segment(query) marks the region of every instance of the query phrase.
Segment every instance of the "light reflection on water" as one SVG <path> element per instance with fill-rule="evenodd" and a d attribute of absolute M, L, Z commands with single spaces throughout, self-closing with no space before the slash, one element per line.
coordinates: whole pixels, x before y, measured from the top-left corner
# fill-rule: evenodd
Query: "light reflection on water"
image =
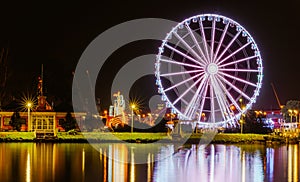
<path fill-rule="evenodd" d="M 204 149 L 194 146 L 184 152 L 175 154 L 173 157 L 157 163 L 154 173 L 154 177 L 155 181 L 198 181 L 200 180 L 204 182 L 209 181 L 249 181 L 250 178 L 254 181 L 264 181 L 263 158 L 260 148 L 254 149 L 249 148 L 249 150 L 243 148 L 243 146 L 236 146 L 232 145 L 228 146 L 224 145 L 210 145 Z M 174 171 L 176 171 L 176 175 L 174 175 Z"/>
<path fill-rule="evenodd" d="M 253 181 L 257 182 L 262 181 L 299 181 L 299 145 L 285 145 L 269 147 L 262 145 L 209 145 L 205 147 L 197 145 L 190 145 L 183 147 L 166 144 L 161 145 L 158 152 L 150 153 L 145 155 L 147 163 L 143 164 L 127 163 L 130 161 L 134 162 L 140 150 L 150 147 L 156 146 L 161 144 L 133 144 L 129 147 L 123 144 L 105 144 L 98 152 L 88 144 L 62 144 L 40 143 L 0 143 L 0 181 L 24 181 L 28 182 L 43 181 L 77 181 L 132 182 L 148 182 L 153 181 L 157 182 L 180 181 L 188 182 L 199 181 L 207 182 L 220 181 Z M 169 155 L 172 153 L 171 157 L 164 158 Z"/>

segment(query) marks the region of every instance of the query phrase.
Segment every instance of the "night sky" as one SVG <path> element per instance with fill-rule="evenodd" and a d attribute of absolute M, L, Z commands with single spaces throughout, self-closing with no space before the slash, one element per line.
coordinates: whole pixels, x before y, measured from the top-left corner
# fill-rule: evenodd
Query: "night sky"
<path fill-rule="evenodd" d="M 9 47 L 9 69 L 10 75 L 7 90 L 15 96 L 27 91 L 31 92 L 35 91 L 35 87 L 40 70 L 41 64 L 44 64 L 45 86 L 48 97 L 55 101 L 62 100 L 71 101 L 72 74 L 81 55 L 90 42 L 102 32 L 113 26 L 126 21 L 141 18 L 163 18 L 179 22 L 192 15 L 207 13 L 218 13 L 229 17 L 243 25 L 254 38 L 262 54 L 264 69 L 264 77 L 262 91 L 254 108 L 276 109 L 278 106 L 270 84 L 272 81 L 277 90 L 281 103 L 285 104 L 287 100 L 300 99 L 300 73 L 299 46 L 300 1 L 295 0 L 275 1 L 218 1 L 214 0 L 176 1 L 111 1 L 98 1 L 98 3 L 91 3 L 84 1 L 68 3 L 34 3 L 30 1 L 18 3 L 1 4 L 0 15 L 1 19 L 0 38 L 0 47 Z M 121 50 L 111 58 L 111 64 L 102 74 L 114 73 L 128 59 L 148 53 L 156 53 L 160 42 L 146 41 L 141 48 L 139 42 L 126 46 L 131 51 Z M 105 86 L 97 84 L 96 94 L 103 100 L 103 108 L 109 105 L 104 99 L 110 97 L 108 89 L 109 85 L 107 82 Z"/>

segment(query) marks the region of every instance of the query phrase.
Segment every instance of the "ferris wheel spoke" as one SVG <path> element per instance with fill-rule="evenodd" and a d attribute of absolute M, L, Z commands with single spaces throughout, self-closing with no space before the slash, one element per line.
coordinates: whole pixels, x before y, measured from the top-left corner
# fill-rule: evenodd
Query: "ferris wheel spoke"
<path fill-rule="evenodd" d="M 235 64 L 245 61 L 258 57 L 257 55 L 253 56 L 252 56 L 237 60 L 224 64 L 219 65 L 219 67 L 224 67 Z"/>
<path fill-rule="evenodd" d="M 186 74 L 195 73 L 203 71 L 204 70 L 193 70 L 189 71 L 185 71 L 177 72 L 170 73 L 160 74 L 160 76 L 170 76 L 181 75 Z"/>
<path fill-rule="evenodd" d="M 194 95 L 187 107 L 185 111 L 184 115 L 188 115 L 187 116 L 194 114 L 191 112 L 190 111 L 191 106 L 193 110 L 194 108 L 195 110 L 195 103 L 197 103 L 196 101 L 199 96 L 199 92 L 200 92 L 202 88 L 203 90 L 203 85 L 206 79 L 204 78 L 201 82 L 198 88 L 197 89 L 196 93 Z M 193 114 L 188 114 L 189 112 Z"/>
<path fill-rule="evenodd" d="M 230 58 L 237 53 L 249 45 L 251 42 L 249 42 L 247 43 L 235 51 L 225 58 L 221 60 L 221 61 L 217 63 L 219 65 L 225 61 Z"/>
<path fill-rule="evenodd" d="M 230 68 L 226 69 L 221 69 L 223 68 L 219 69 L 219 71 L 223 71 L 236 72 L 259 72 L 259 70 L 253 69 L 228 69 Z"/>
<path fill-rule="evenodd" d="M 190 67 L 201 69 L 205 68 L 204 67 L 191 64 L 180 62 L 174 60 L 160 59 L 160 61 L 169 63 L 174 64 L 185 66 Z"/>
<path fill-rule="evenodd" d="M 210 63 L 208 50 L 207 43 L 205 33 L 202 21 L 199 21 L 200 31 L 201 29 L 201 35 L 203 40 L 202 41 L 204 45 L 206 54 L 207 61 L 208 60 Z"/>
<path fill-rule="evenodd" d="M 206 78 L 206 83 L 204 87 L 204 91 L 203 89 L 204 93 L 202 94 L 202 98 L 201 103 L 199 108 L 200 120 L 201 118 L 201 117 L 203 110 L 205 102 L 205 99 L 207 92 L 209 84 L 208 78 L 207 80 Z"/>
<path fill-rule="evenodd" d="M 230 108 L 229 110 L 230 106 L 227 99 L 226 100 L 226 95 L 223 91 L 219 83 L 218 82 L 216 77 L 214 77 L 216 84 L 218 87 L 218 89 L 220 97 L 221 105 L 223 112 L 226 112 L 227 113 L 227 117 L 225 116 L 227 118 L 231 113 Z"/>
<path fill-rule="evenodd" d="M 224 30 L 223 31 L 222 35 L 218 44 L 218 46 L 214 55 L 213 63 L 214 61 L 215 63 L 214 59 L 215 60 L 219 52 L 220 48 L 223 43 L 224 38 L 227 32 L 227 31 L 229 24 L 230 23 L 227 23 Z"/>
<path fill-rule="evenodd" d="M 231 112 L 226 111 L 226 109 L 223 98 L 221 96 L 217 95 L 216 97 L 219 103 L 220 108 L 221 112 L 220 110 L 223 120 L 225 121 L 229 118 L 227 118 L 230 113 Z"/>
<path fill-rule="evenodd" d="M 183 53 L 180 51 L 171 46 L 170 46 L 167 44 L 165 44 L 166 47 L 175 52 L 188 59 L 191 61 L 192 61 L 197 64 L 201 66 L 203 66 L 200 62 L 189 56 L 187 54 Z"/>
<path fill-rule="evenodd" d="M 210 62 L 212 62 L 214 54 L 214 46 L 215 32 L 215 26 L 216 22 L 214 18 L 212 24 L 211 38 L 212 36 L 211 41 L 211 46 L 210 47 L 211 49 L 210 54 L 211 52 L 210 57 Z"/>
<path fill-rule="evenodd" d="M 240 33 L 239 31 L 227 46 L 226 46 L 222 53 L 218 56 L 216 60 L 214 60 L 215 63 L 219 63 L 218 62 L 227 51 L 229 48 L 235 41 L 240 34 Z"/>
<path fill-rule="evenodd" d="M 206 64 L 204 60 L 195 52 L 193 48 L 191 48 L 191 46 L 180 36 L 175 32 L 173 33 L 178 40 L 183 43 L 186 48 L 187 48 L 190 53 L 200 61 L 201 61 L 204 66 Z"/>
<path fill-rule="evenodd" d="M 198 77 L 202 75 L 203 77 L 204 73 L 203 71 L 202 73 L 200 73 L 196 75 L 194 75 L 194 76 L 180 82 L 164 90 L 164 92 L 166 92 L 179 86 L 185 83 Z"/>
<path fill-rule="evenodd" d="M 186 27 L 189 32 L 189 33 L 191 36 L 193 41 L 202 57 L 203 57 L 204 63 L 208 63 L 208 61 L 203 52 L 194 34 L 188 24 L 186 22 Z"/>
<path fill-rule="evenodd" d="M 224 114 L 225 112 L 226 114 L 226 109 L 225 104 L 226 100 L 225 102 L 224 97 L 222 97 L 221 93 L 222 95 L 222 93 L 220 88 L 218 88 L 218 84 L 216 82 L 214 77 L 212 77 L 212 81 L 214 84 L 213 83 L 214 87 L 214 90 L 217 101 L 220 108 L 220 111 L 222 116 L 225 121 L 226 119 L 226 118 Z"/>
<path fill-rule="evenodd" d="M 236 101 L 229 92 L 226 88 L 222 81 L 219 79 L 219 76 L 217 77 L 216 78 L 218 82 L 222 88 L 223 92 L 224 92 L 235 107 L 240 113 L 242 110 Z"/>
<path fill-rule="evenodd" d="M 228 85 L 234 89 L 235 91 L 243 96 L 248 100 L 250 101 L 252 99 L 241 90 L 227 80 L 221 76 L 218 78 L 222 78 L 220 79 L 222 80 Z"/>
<path fill-rule="evenodd" d="M 246 84 L 250 85 L 254 87 L 257 87 L 257 85 L 253 83 L 240 78 L 232 76 L 228 74 L 223 72 L 218 72 L 221 74 L 225 76 L 233 79 Z"/>
<path fill-rule="evenodd" d="M 212 79 L 210 79 L 211 84 L 210 85 L 210 102 L 211 114 L 210 112 L 211 116 L 211 122 L 215 122 L 215 114 L 214 99 L 213 86 Z"/>
<path fill-rule="evenodd" d="M 233 113 L 230 111 L 230 107 L 227 100 L 223 94 L 221 92 L 220 96 L 221 106 L 223 113 L 222 112 L 223 116 L 224 114 L 225 120 L 229 118 L 229 116 Z"/>
<path fill-rule="evenodd" d="M 230 109 L 230 105 L 226 97 L 226 94 L 229 94 L 229 93 L 226 89 L 224 93 L 224 87 L 221 86 L 224 86 L 221 82 L 216 76 L 215 78 L 215 82 L 216 80 L 217 84 L 219 87 L 221 98 L 222 103 L 223 111 L 227 113 L 227 118 L 231 118 L 232 111 Z M 230 97 L 228 96 L 227 96 L 228 98 Z M 232 99 L 232 97 L 230 94 L 231 97 Z"/>
<path fill-rule="evenodd" d="M 203 78 L 204 80 L 204 76 L 206 75 L 203 75 L 195 82 L 182 94 L 171 104 L 174 105 L 184 96 L 195 86 L 197 85 L 195 84 L 198 84 Z"/>

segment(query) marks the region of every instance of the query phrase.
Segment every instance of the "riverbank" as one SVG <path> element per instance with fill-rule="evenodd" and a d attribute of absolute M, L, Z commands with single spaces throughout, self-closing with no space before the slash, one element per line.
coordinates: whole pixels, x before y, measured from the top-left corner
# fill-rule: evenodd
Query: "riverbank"
<path fill-rule="evenodd" d="M 36 139 L 34 132 L 0 132 L 0 142 L 45 142 L 68 143 L 83 143 L 92 142 L 113 143 L 117 143 L 121 141 L 133 143 L 145 143 L 162 142 L 167 143 L 179 141 L 182 142 L 182 140 L 178 140 L 175 136 L 169 135 L 165 133 L 125 133 L 95 132 L 75 133 L 59 132 L 57 133 L 57 137 L 53 138 L 48 138 Z M 192 134 L 190 137 L 184 136 L 186 139 L 186 143 L 218 143 L 283 143 L 299 143 L 299 138 L 297 137 L 289 138 L 276 135 L 250 134 L 227 133 L 209 134 L 198 134 Z"/>
<path fill-rule="evenodd" d="M 171 141 L 172 138 L 165 133 L 136 133 L 138 132 L 131 133 L 127 133 L 119 132 L 121 133 L 101 132 L 80 132 L 74 133 L 62 132 L 58 132 L 56 137 L 50 138 L 41 138 L 37 139 L 34 132 L 0 132 L 0 142 L 47 142 L 70 143 L 76 143 L 99 142 L 118 142 L 122 141 L 138 143 L 148 143 L 155 142 L 159 140 Z"/>

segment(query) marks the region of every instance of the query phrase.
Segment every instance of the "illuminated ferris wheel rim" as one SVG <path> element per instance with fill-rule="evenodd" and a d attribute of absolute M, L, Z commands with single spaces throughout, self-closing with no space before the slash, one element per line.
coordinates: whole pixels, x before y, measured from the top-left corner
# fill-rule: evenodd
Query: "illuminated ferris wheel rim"
<path fill-rule="evenodd" d="M 250 34 L 245 28 L 235 21 L 227 17 L 221 15 L 213 14 L 201 14 L 203 15 L 198 15 L 188 18 L 183 21 L 179 23 L 170 31 L 162 42 L 162 44 L 159 49 L 159 54 L 157 55 L 155 67 L 156 69 L 155 74 L 157 78 L 157 84 L 159 88 L 159 92 L 162 96 L 162 100 L 166 102 L 168 107 L 171 107 L 174 113 L 178 113 L 180 119 L 189 120 L 193 120 L 194 118 L 189 117 L 184 114 L 178 109 L 175 106 L 170 100 L 165 92 L 161 83 L 160 64 L 162 61 L 162 55 L 165 47 L 169 48 L 185 57 L 192 58 L 187 55 L 182 55 L 182 53 L 174 48 L 167 44 L 169 39 L 171 39 L 173 33 L 177 33 L 175 35 L 180 39 L 180 36 L 178 37 L 177 30 L 182 29 L 186 26 L 189 32 L 187 35 L 193 35 L 193 30 L 189 26 L 191 22 L 195 23 L 197 22 L 201 23 L 201 27 L 199 24 L 199 29 L 203 29 L 200 31 L 204 31 L 204 28 L 208 28 L 202 25 L 202 21 L 213 21 L 212 26 L 214 32 L 217 28 L 215 27 L 216 23 L 222 21 L 226 28 L 222 32 L 222 36 L 220 42 L 222 43 L 218 43 L 218 46 L 216 54 L 212 48 L 211 52 L 211 56 L 207 51 L 207 55 L 201 54 L 198 58 L 196 54 L 197 59 L 192 59 L 197 61 L 201 64 L 195 65 L 205 70 L 205 75 L 209 75 L 213 77 L 218 74 L 220 70 L 219 64 L 223 63 L 229 56 L 224 59 L 222 59 L 224 52 L 220 55 L 218 55 L 221 46 L 223 46 L 223 33 L 225 37 L 228 34 L 227 29 L 230 23 L 231 24 L 236 27 L 237 35 L 233 39 L 238 37 L 241 32 L 243 37 L 247 37 L 247 44 L 236 50 L 233 54 L 242 50 L 251 44 L 252 48 L 251 49 L 256 53 L 251 58 L 256 58 L 258 67 L 257 72 L 257 82 L 255 83 L 257 86 L 252 97 L 247 97 L 249 101 L 246 105 L 244 109 L 234 115 L 229 117 L 223 121 L 219 121 L 215 124 L 224 124 L 228 122 L 232 122 L 238 118 L 256 102 L 256 98 L 259 94 L 259 89 L 261 88 L 263 73 L 262 59 L 258 47 L 253 38 Z M 205 42 L 205 46 L 211 42 L 211 45 L 215 44 L 214 35 L 212 37 L 210 41 L 206 40 L 205 33 L 201 32 L 204 36 L 202 40 Z M 205 125 L 212 123 L 203 122 L 199 120 L 197 121 Z M 228 44 L 225 50 L 230 48 L 231 44 Z M 189 53 L 194 52 L 193 48 L 187 52 Z M 249 61 L 250 57 L 246 57 L 245 60 Z M 206 61 L 210 59 L 210 58 L 214 58 L 210 60 L 212 62 Z M 212 94 L 212 98 L 211 101 L 215 99 Z M 182 65 L 187 65 L 184 63 L 179 63 Z M 184 42 L 184 39 L 181 38 L 181 41 Z M 195 44 L 199 44 L 198 40 Z M 244 60 L 241 59 L 237 61 Z M 203 98 L 205 99 L 205 95 Z"/>

